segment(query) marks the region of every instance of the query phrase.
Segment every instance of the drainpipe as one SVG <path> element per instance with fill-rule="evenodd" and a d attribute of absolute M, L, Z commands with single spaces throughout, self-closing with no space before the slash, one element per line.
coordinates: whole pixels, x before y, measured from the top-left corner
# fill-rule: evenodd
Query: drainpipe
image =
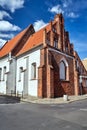
<path fill-rule="evenodd" d="M 17 68 L 17 59 L 18 58 L 14 57 L 15 63 L 15 97 L 16 95 L 16 80 Z"/>

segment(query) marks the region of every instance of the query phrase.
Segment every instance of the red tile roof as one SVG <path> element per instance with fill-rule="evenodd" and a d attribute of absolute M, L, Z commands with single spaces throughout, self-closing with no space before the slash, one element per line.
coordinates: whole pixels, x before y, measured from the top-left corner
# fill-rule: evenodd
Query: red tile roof
<path fill-rule="evenodd" d="M 48 24 L 47 26 L 37 32 L 31 35 L 20 51 L 18 52 L 16 56 L 18 56 L 28 51 L 36 46 L 37 46 L 43 43 L 43 32 L 44 28 L 46 28 L 46 29 L 48 32 L 51 28 L 51 24 Z M 27 29 L 27 28 L 24 30 L 16 36 L 11 40 L 9 41 L 1 48 L 0 53 L 0 57 L 2 57 L 8 54 L 10 53 L 8 52 L 11 52 L 15 47 L 18 43 L 18 41 L 22 38 L 25 33 Z"/>
<path fill-rule="evenodd" d="M 38 31 L 40 32 L 36 32 L 36 33 L 31 35 L 24 46 L 23 47 L 18 53 L 17 56 L 22 54 L 26 52 L 32 48 L 36 46 L 41 44 L 43 41 L 43 30 Z"/>
<path fill-rule="evenodd" d="M 18 56 L 24 53 L 37 46 L 43 43 L 43 29 L 44 31 L 45 27 L 48 32 L 51 28 L 51 26 L 49 23 L 48 25 L 37 32 L 30 36 L 26 43 L 23 47 L 18 53 L 16 56 Z"/>
<path fill-rule="evenodd" d="M 12 39 L 9 41 L 1 48 L 0 53 L 0 57 L 2 57 L 6 55 L 10 52 L 11 52 L 14 47 L 16 46 L 18 42 L 24 34 L 25 33 L 27 29 L 24 30 L 17 35 Z"/>

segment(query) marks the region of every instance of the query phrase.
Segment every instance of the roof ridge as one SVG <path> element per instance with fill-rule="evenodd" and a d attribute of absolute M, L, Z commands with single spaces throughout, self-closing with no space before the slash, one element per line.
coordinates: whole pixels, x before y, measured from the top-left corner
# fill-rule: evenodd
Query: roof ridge
<path fill-rule="evenodd" d="M 22 37 L 20 38 L 15 46 L 11 51 L 13 51 L 13 54 L 16 53 L 17 53 L 17 51 L 20 51 L 21 47 L 22 48 L 28 39 L 31 35 L 31 34 L 35 33 L 35 31 L 32 24 L 30 24 L 26 29 L 26 30 Z M 18 50 L 17 49 L 15 53 L 15 48 L 18 46 L 18 48 L 20 44 L 19 44 L 21 41 L 21 45 L 19 49 L 20 50 Z M 30 31 L 30 33 L 27 32 Z M 25 40 L 24 38 L 25 36 Z M 23 41 L 23 39 L 24 39 L 24 40 Z"/>
<path fill-rule="evenodd" d="M 0 57 L 2 57 L 6 55 L 13 50 L 11 49 L 15 47 L 13 44 L 13 46 L 6 54 L 6 50 L 8 49 L 6 49 L 8 45 L 10 48 L 9 44 L 13 43 L 14 40 L 16 45 L 17 44 L 19 40 L 15 41 L 15 39 L 18 39 L 18 36 L 20 40 L 23 34 L 26 30 L 28 28 L 25 28 L 25 29 L 21 31 L 21 32 L 16 35 L 11 39 L 3 45 L 3 46 L 0 50 L 0 54 L 1 52 Z M 3 53 L 4 51 L 4 55 Z M 21 35 L 21 36 L 20 37 L 20 35 Z"/>
<path fill-rule="evenodd" d="M 7 40 L 4 45 L 0 48 L 0 52 L 3 48 L 3 47 L 10 41 Z"/>
<path fill-rule="evenodd" d="M 43 32 L 45 28 L 47 30 L 47 34 L 51 29 L 52 25 L 52 22 L 53 22 L 53 26 L 55 23 L 57 23 L 52 21 L 51 20 L 46 26 L 40 29 L 33 34 L 29 37 L 26 43 L 23 47 L 16 55 L 17 56 L 18 56 L 28 51 L 34 47 L 36 47 L 38 45 L 42 44 L 43 40 Z"/>

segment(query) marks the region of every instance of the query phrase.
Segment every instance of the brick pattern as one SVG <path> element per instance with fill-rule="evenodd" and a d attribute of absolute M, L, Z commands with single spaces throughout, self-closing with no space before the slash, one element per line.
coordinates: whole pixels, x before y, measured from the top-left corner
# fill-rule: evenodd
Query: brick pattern
<path fill-rule="evenodd" d="M 39 87 L 38 92 L 38 96 L 41 97 L 49 97 L 47 98 L 56 97 L 60 97 L 64 95 L 64 94 L 71 95 L 78 95 L 80 94 L 79 79 L 79 73 L 77 69 L 76 68 L 76 60 L 78 59 L 80 65 L 83 70 L 82 74 L 83 72 L 86 76 L 87 75 L 86 71 L 79 57 L 75 52 L 74 49 L 73 44 L 71 44 L 69 38 L 69 34 L 64 28 L 64 20 L 61 14 L 60 15 L 56 15 L 56 16 L 53 22 L 50 23 L 51 27 L 51 28 L 50 32 L 47 32 L 46 28 L 43 32 L 43 48 L 41 51 L 41 60 L 40 66 L 38 70 L 39 70 L 39 80 L 38 85 Z M 64 58 L 68 65 L 66 68 L 66 80 L 60 80 L 60 74 L 59 76 L 60 71 L 59 67 L 60 61 Z M 57 47 L 54 47 L 54 40 L 55 38 L 58 39 L 58 43 Z M 83 93 L 87 93 L 87 90 L 84 86 L 83 91 Z M 56 51 L 54 51 L 50 50 L 49 52 L 49 48 L 50 48 Z M 63 53 L 58 53 L 58 52 L 62 52 Z M 55 23 L 55 24 L 52 23 L 56 22 Z M 49 44 L 48 42 L 49 39 Z"/>
<path fill-rule="evenodd" d="M 74 85 L 74 73 L 73 69 L 74 71 L 73 64 L 73 59 L 67 57 L 61 54 L 56 53 L 56 52 L 49 51 L 48 50 L 49 46 L 48 48 L 43 48 L 45 49 L 41 50 L 41 59 L 43 59 L 41 63 L 41 66 L 39 68 L 39 81 L 38 85 L 39 83 L 38 96 L 41 97 L 59 97 L 65 95 L 63 94 L 73 95 L 75 94 Z M 69 67 L 69 80 L 67 81 L 68 80 L 64 81 L 61 81 L 59 77 L 59 63 L 63 58 L 66 59 L 67 62 Z M 48 53 L 47 55 L 46 51 L 48 51 Z"/>
<path fill-rule="evenodd" d="M 55 94 L 54 95 L 55 97 L 62 96 L 65 94 L 72 95 L 74 94 L 74 80 L 73 65 L 73 60 L 64 56 L 63 55 L 52 52 L 51 51 L 52 57 L 52 63 L 54 70 L 54 92 Z M 61 81 L 59 75 L 59 64 L 62 58 L 66 59 L 67 62 L 69 67 L 69 73 L 68 71 L 69 76 L 69 80 L 67 81 L 68 80 L 64 81 Z"/>

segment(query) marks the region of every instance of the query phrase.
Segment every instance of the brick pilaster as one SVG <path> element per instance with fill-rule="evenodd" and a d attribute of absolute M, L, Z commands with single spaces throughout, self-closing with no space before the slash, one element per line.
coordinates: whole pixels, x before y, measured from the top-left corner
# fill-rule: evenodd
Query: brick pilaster
<path fill-rule="evenodd" d="M 54 76 L 53 67 L 49 65 L 47 67 L 47 97 L 49 98 L 53 98 L 54 96 Z"/>
<path fill-rule="evenodd" d="M 46 78 L 45 74 L 46 76 L 45 72 L 46 74 L 45 66 L 42 66 L 38 68 L 38 97 L 42 98 L 46 97 L 47 93 L 46 95 Z"/>
<path fill-rule="evenodd" d="M 58 45 L 58 49 L 62 50 L 60 51 L 65 51 L 65 47 L 64 36 L 64 20 L 62 14 L 57 14 L 59 15 L 56 15 L 54 20 L 58 23 L 56 25 L 58 36 L 59 34 Z"/>
<path fill-rule="evenodd" d="M 79 79 L 78 72 L 76 70 L 75 59 L 73 60 L 74 70 L 74 84 L 75 90 L 74 88 L 75 92 L 75 95 L 79 95 Z"/>
<path fill-rule="evenodd" d="M 47 97 L 46 84 L 46 48 L 42 48 L 44 49 L 41 49 L 40 54 L 40 65 L 38 69 L 38 97 L 43 98 L 43 97 Z"/>
<path fill-rule="evenodd" d="M 51 26 L 50 38 L 50 42 L 51 46 L 54 46 L 54 35 L 52 25 L 52 21 L 50 22 Z"/>
<path fill-rule="evenodd" d="M 47 55 L 46 69 L 47 71 L 46 70 L 47 78 L 46 86 L 47 88 L 47 97 L 50 98 L 54 97 L 54 74 L 53 67 L 51 61 L 51 55 L 48 50 L 48 48 L 46 53 Z"/>

